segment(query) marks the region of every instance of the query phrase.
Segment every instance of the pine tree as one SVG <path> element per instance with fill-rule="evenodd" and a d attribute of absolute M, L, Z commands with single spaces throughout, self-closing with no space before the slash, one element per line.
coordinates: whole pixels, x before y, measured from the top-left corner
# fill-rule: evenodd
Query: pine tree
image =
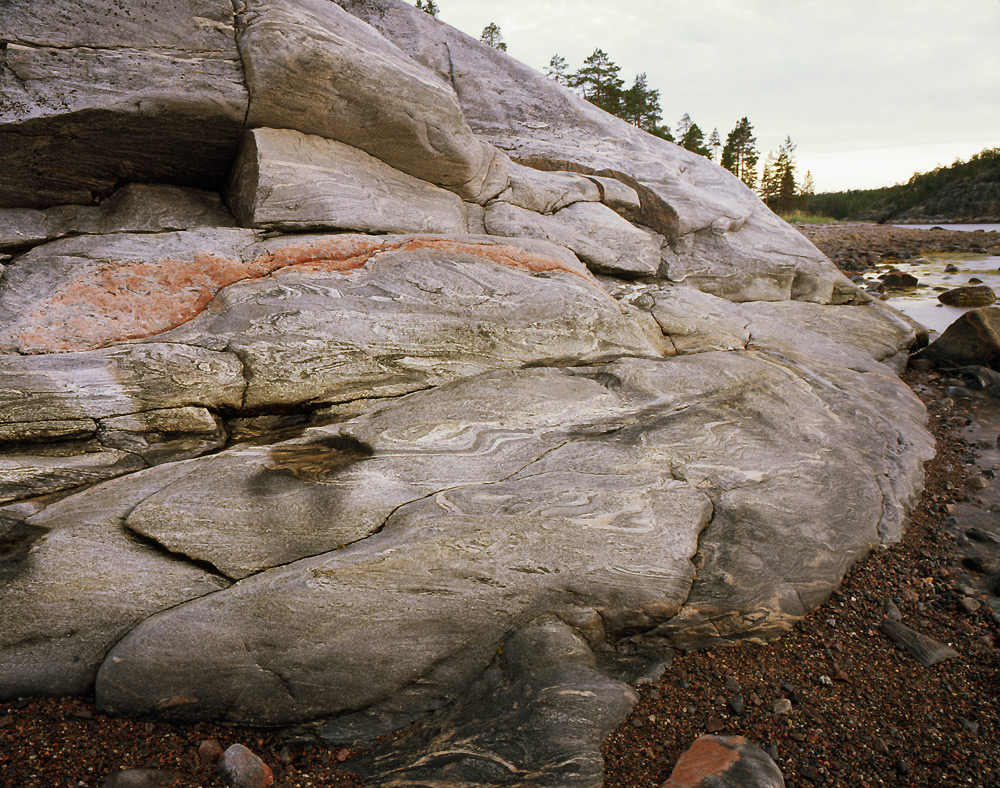
<path fill-rule="evenodd" d="M 708 146 L 712 153 L 711 158 L 713 162 L 717 162 L 719 151 L 722 145 L 718 129 L 714 128 L 708 140 Z"/>
<path fill-rule="evenodd" d="M 761 176 L 758 193 L 768 207 L 774 208 L 776 204 L 778 193 L 778 181 L 775 174 L 775 153 L 769 152 L 764 164 Z"/>
<path fill-rule="evenodd" d="M 776 152 L 769 152 L 760 185 L 760 195 L 767 205 L 776 212 L 783 215 L 790 213 L 795 207 L 798 190 L 796 185 L 794 152 L 796 147 L 789 137 L 787 137 Z"/>
<path fill-rule="evenodd" d="M 620 69 L 602 49 L 598 48 L 584 60 L 584 66 L 572 76 L 572 85 L 581 89 L 585 99 L 612 114 L 620 114 L 623 95 L 622 87 L 624 83 L 619 76 Z"/>
<path fill-rule="evenodd" d="M 690 129 L 692 124 L 692 121 L 689 114 L 685 113 L 679 121 L 677 125 L 677 133 L 678 139 L 683 139 Z"/>
<path fill-rule="evenodd" d="M 670 142 L 674 142 L 676 141 L 668 125 L 658 125 L 648 131 L 653 135 Z"/>
<path fill-rule="evenodd" d="M 621 117 L 636 126 L 650 132 L 658 126 L 662 114 L 659 103 L 660 92 L 656 89 L 649 89 L 647 82 L 647 75 L 643 73 L 637 75 L 632 86 L 623 92 L 620 109 Z"/>
<path fill-rule="evenodd" d="M 680 139 L 679 145 L 690 151 L 711 159 L 711 155 L 705 144 L 704 137 L 704 133 L 696 123 L 692 122 L 689 126 L 686 132 Z"/>
<path fill-rule="evenodd" d="M 569 87 L 571 82 L 568 67 L 567 61 L 556 53 L 551 59 L 545 70 L 546 75 L 562 86 Z"/>
<path fill-rule="evenodd" d="M 743 117 L 729 134 L 721 156 L 720 164 L 739 178 L 750 188 L 754 188 L 756 184 L 756 171 L 759 155 L 756 146 L 756 139 L 753 134 L 753 128 L 747 117 Z"/>
<path fill-rule="evenodd" d="M 806 198 L 814 196 L 815 190 L 813 178 L 810 171 L 807 171 L 798 192 L 800 197 Z"/>
<path fill-rule="evenodd" d="M 499 26 L 494 22 L 490 22 L 483 30 L 480 39 L 480 41 L 498 50 L 506 52 L 508 47 L 503 41 L 502 35 Z"/>
<path fill-rule="evenodd" d="M 797 192 L 796 188 L 794 152 L 796 147 L 789 136 L 786 136 L 786 140 L 781 144 L 775 164 L 775 172 L 778 184 L 777 200 L 779 213 L 787 215 L 794 207 Z"/>
<path fill-rule="evenodd" d="M 435 0 L 416 0 L 416 8 L 424 11 L 433 17 L 437 17 L 440 11 L 440 10 Z"/>

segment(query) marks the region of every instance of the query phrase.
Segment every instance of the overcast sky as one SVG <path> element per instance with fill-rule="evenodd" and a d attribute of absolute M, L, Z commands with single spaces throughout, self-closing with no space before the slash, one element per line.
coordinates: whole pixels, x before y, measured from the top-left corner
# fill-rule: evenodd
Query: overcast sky
<path fill-rule="evenodd" d="M 597 46 L 607 51 L 629 85 L 638 72 L 647 72 L 649 85 L 660 90 L 665 122 L 674 128 L 685 111 L 708 135 L 717 127 L 722 140 L 744 114 L 754 126 L 762 159 L 789 134 L 796 145 L 800 172 L 811 171 L 818 191 L 879 187 L 906 181 L 911 175 L 1000 144 L 1000 0 L 592 0 L 438 0 L 440 19 L 477 38 L 489 21 L 498 23 L 511 56 L 541 71 L 555 53 L 562 55 L 574 71 Z"/>

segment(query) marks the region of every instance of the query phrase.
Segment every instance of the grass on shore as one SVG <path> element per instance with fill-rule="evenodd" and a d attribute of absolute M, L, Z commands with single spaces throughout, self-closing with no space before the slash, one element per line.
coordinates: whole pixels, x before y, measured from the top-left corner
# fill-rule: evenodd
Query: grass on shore
<path fill-rule="evenodd" d="M 781 215 L 782 219 L 791 224 L 831 224 L 838 223 L 838 220 L 831 217 L 797 211 Z"/>

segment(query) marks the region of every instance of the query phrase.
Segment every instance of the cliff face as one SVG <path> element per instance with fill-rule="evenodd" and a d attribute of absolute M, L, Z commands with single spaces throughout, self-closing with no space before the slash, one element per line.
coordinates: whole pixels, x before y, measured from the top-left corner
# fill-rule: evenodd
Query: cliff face
<path fill-rule="evenodd" d="M 278 725 L 310 721 L 331 742 L 363 738 L 420 722 L 369 761 L 372 783 L 599 785 L 599 742 L 634 700 L 624 680 L 655 670 L 672 647 L 775 636 L 828 595 L 854 560 L 899 534 L 931 449 L 920 404 L 895 377 L 914 338 L 910 325 L 861 294 L 827 259 L 720 167 L 607 115 L 524 66 L 397 0 L 170 0 L 166 3 L 11 1 L 0 27 L 0 437 L 0 694 L 91 694 L 113 712 Z"/>

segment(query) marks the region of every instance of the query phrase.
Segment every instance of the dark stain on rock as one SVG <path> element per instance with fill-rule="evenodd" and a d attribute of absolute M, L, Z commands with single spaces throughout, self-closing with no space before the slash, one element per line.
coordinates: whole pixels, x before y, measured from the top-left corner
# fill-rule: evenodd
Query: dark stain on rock
<path fill-rule="evenodd" d="M 37 526 L 30 525 L 22 521 L 13 521 L 0 515 L 0 564 L 9 563 L 14 564 L 19 563 L 26 558 L 34 544 L 46 533 L 48 529 Z"/>
<path fill-rule="evenodd" d="M 305 444 L 280 445 L 273 448 L 266 466 L 268 470 L 275 472 L 286 472 L 296 477 L 310 481 L 326 481 L 345 469 L 374 455 L 374 450 L 370 445 L 349 435 L 337 434 Z"/>

